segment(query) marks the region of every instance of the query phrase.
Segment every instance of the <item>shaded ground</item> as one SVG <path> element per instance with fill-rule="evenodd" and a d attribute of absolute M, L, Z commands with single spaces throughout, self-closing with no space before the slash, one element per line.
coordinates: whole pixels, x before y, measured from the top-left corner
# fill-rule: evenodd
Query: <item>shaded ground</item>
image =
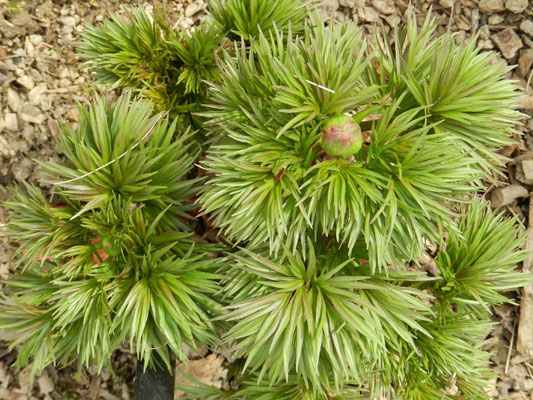
<path fill-rule="evenodd" d="M 56 157 L 54 141 L 61 124 L 77 125 L 78 116 L 75 101 L 83 101 L 101 90 L 89 85 L 87 74 L 79 70 L 73 46 L 84 23 L 96 23 L 102 20 L 110 10 L 119 10 L 126 2 L 104 0 L 42 1 L 0 1 L 0 202 L 8 198 L 7 187 L 29 180 L 34 182 L 37 175 L 34 159 L 50 161 Z M 438 32 L 457 31 L 457 40 L 462 41 L 477 33 L 480 48 L 497 52 L 499 63 L 518 66 L 508 75 L 525 88 L 533 73 L 533 4 L 525 0 L 453 0 L 413 1 L 410 8 L 405 0 L 322 0 L 322 12 L 341 22 L 349 19 L 358 20 L 369 34 L 381 24 L 388 31 L 404 22 L 407 13 L 414 12 L 424 19 L 430 8 L 439 25 Z M 74 369 L 57 370 L 51 366 L 31 384 L 27 372 L 16 372 L 11 366 L 16 356 L 0 340 L 0 400 L 62 399 L 129 399 L 135 367 L 133 359 L 126 348 L 116 352 L 112 364 L 115 369 L 113 374 L 105 370 L 99 376 L 91 369 L 78 376 Z M 533 359 L 516 351 L 520 306 L 502 306 L 495 309 L 494 320 L 498 323 L 486 346 L 494 352 L 492 360 L 498 376 L 497 387 L 492 394 L 495 399 L 533 400 Z M 492 188 L 488 194 L 494 203 L 505 201 L 505 209 L 528 224 L 533 177 L 533 86 L 529 86 L 521 108 L 529 116 L 518 129 L 524 133 L 517 145 L 503 150 L 502 155 L 509 164 L 506 178 L 514 190 Z M 198 379 L 221 386 L 226 372 L 224 356 L 206 353 L 183 368 Z M 204 15 L 205 1 L 167 1 L 167 11 L 175 22 L 176 29 L 187 29 Z M 4 239 L 0 238 L 0 278 L 4 279 L 8 271 L 11 251 Z M 161 6 L 156 2 L 144 2 L 146 9 Z M 0 207 L 0 224 L 6 218 Z M 520 293 L 511 294 L 520 302 Z"/>

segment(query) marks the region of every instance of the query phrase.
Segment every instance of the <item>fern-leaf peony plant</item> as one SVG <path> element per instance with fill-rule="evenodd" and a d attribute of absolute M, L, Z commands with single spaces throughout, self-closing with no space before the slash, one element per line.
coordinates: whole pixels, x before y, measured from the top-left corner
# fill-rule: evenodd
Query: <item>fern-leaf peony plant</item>
<path fill-rule="evenodd" d="M 200 187 L 197 179 L 187 179 L 199 149 L 188 132 L 176 133 L 177 121 L 155 113 L 149 103 L 123 95 L 117 102 L 95 101 L 86 109 L 80 106 L 80 122 L 76 130 L 63 129 L 59 142 L 65 157 L 64 162 L 42 164 L 43 182 L 53 184 L 53 204 L 36 187 L 30 185 L 13 191 L 13 201 L 5 204 L 12 212 L 7 231 L 18 245 L 18 272 L 6 283 L 11 294 L 0 305 L 0 327 L 18 332 L 13 346 L 20 344 L 18 366 L 26 365 L 32 357 L 34 373 L 55 362 L 62 366 L 77 361 L 80 368 L 95 363 L 100 367 L 108 365 L 111 353 L 122 343 L 129 343 L 138 357 L 150 365 L 154 350 L 169 367 L 170 353 L 184 360 L 183 343 L 192 348 L 217 342 L 216 330 L 211 320 L 222 311 L 213 296 L 219 289 L 216 263 L 209 255 L 216 250 L 211 245 L 193 242 L 188 222 L 195 207 L 191 200 Z"/>
<path fill-rule="evenodd" d="M 452 35 L 434 36 L 435 27 L 429 18 L 418 28 L 415 17 L 390 40 L 386 37 L 365 38 L 357 25 L 321 21 L 314 13 L 314 2 L 259 0 L 211 0 L 207 19 L 190 34 L 175 31 L 161 13 L 152 19 L 141 9 L 115 16 L 100 28 L 88 27 L 79 52 L 101 84 L 130 89 L 176 119 L 154 113 L 145 101 L 126 96 L 115 103 L 95 102 L 82 116 L 77 131 L 64 130 L 61 141 L 66 163 L 42 165 L 47 182 L 53 184 L 60 208 L 53 207 L 34 186 L 14 193 L 10 234 L 21 246 L 18 253 L 19 271 L 9 282 L 12 292 L 3 302 L 0 326 L 20 330 L 19 365 L 26 365 L 34 357 L 36 370 L 58 359 L 63 366 L 76 359 L 105 365 L 113 348 L 128 341 L 140 359 L 149 360 L 155 350 L 170 366 L 171 353 L 184 361 L 181 345 L 230 346 L 229 391 L 198 383 L 182 387 L 189 399 L 232 400 L 342 400 L 381 397 L 404 400 L 489 399 L 485 390 L 493 377 L 483 343 L 490 329 L 490 306 L 513 301 L 501 293 L 524 285 L 529 280 L 515 268 L 526 257 L 515 221 L 506 219 L 477 196 L 501 166 L 495 151 L 508 144 L 522 115 L 513 108 L 520 92 L 486 53 L 479 53 L 473 41 L 457 44 Z M 217 231 L 221 244 L 207 244 L 192 237 L 191 218 L 200 206 L 199 226 Z M 436 271 L 426 272 L 417 262 L 430 246 L 436 248 Z M 450 395 L 449 387 L 455 385 L 459 392 Z M 224 246 L 224 256 L 212 258 Z"/>
<path fill-rule="evenodd" d="M 235 357 L 242 360 L 242 387 L 229 393 L 202 386 L 190 395 L 215 399 L 340 399 L 384 397 L 394 399 L 484 399 L 492 375 L 481 344 L 490 329 L 489 306 L 511 301 L 500 292 L 523 285 L 528 279 L 513 269 L 525 257 L 513 221 L 506 221 L 475 197 L 500 166 L 495 151 L 511 142 L 511 136 L 521 116 L 513 107 L 520 94 L 512 82 L 503 79 L 506 71 L 489 62 L 489 56 L 476 50 L 473 42 L 458 45 L 451 34 L 434 38 L 434 25 L 428 18 L 419 29 L 413 17 L 405 29 L 395 32 L 394 44 L 378 36 L 371 46 L 355 24 L 325 25 L 315 18 L 305 22 L 302 34 L 275 28 L 267 34 L 259 32 L 248 48 L 237 43 L 234 53 L 225 52 L 219 82 L 211 83 L 211 100 L 203 114 L 214 140 L 202 164 L 209 177 L 200 199 L 204 212 L 238 248 L 228 258 L 230 266 L 223 284 L 229 303 L 224 319 L 234 324 L 222 337 L 235 348 Z M 439 247 L 437 277 L 407 266 L 420 258 L 429 242 Z M 459 395 L 446 394 L 452 380 L 459 389 Z"/>

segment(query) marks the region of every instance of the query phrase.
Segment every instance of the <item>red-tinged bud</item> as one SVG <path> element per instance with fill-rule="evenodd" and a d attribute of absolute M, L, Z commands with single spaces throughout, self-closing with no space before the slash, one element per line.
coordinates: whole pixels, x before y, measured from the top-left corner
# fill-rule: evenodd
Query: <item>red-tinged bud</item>
<path fill-rule="evenodd" d="M 361 129 L 358 123 L 354 121 L 351 117 L 343 115 L 338 115 L 326 120 L 322 129 L 321 136 L 321 142 L 322 148 L 328 155 L 335 156 L 348 156 L 356 154 L 362 147 L 363 143 L 363 138 L 361 133 Z"/>

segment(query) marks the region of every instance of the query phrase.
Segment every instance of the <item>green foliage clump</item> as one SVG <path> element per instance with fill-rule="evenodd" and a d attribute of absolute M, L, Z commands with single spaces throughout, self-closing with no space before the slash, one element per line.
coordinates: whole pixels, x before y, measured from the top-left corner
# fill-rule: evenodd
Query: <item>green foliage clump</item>
<path fill-rule="evenodd" d="M 444 84 L 435 84 L 431 57 L 413 66 L 418 84 L 432 87 L 434 98 L 417 98 L 418 91 L 408 84 L 392 86 L 395 75 L 409 75 L 410 52 L 405 54 L 371 51 L 354 24 L 326 27 L 316 24 L 308 25 L 301 38 L 278 30 L 270 36 L 260 35 L 249 52 L 238 50 L 235 58 L 226 55 L 220 83 L 213 84 L 212 109 L 204 114 L 218 142 L 211 147 L 204 165 L 212 177 L 201 199 L 205 211 L 236 241 L 249 241 L 253 246 L 268 242 L 274 252 L 284 243 L 290 246 L 305 245 L 306 236 L 332 236 L 352 249 L 360 245 L 368 247 L 371 264 L 378 270 L 388 264 L 418 258 L 424 249 L 423 240 L 438 241 L 442 230 L 454 230 L 450 205 L 479 190 L 482 178 L 490 178 L 488 171 L 495 168 L 495 159 L 480 156 L 494 151 L 494 145 L 508 144 L 513 122 L 518 121 L 519 114 L 508 106 L 501 119 L 496 116 L 501 104 L 517 100 L 518 93 L 512 84 L 502 79 L 504 71 L 486 63 L 486 57 L 475 57 L 477 52 L 472 45 L 457 45 L 445 35 L 439 41 L 453 48 L 450 58 L 472 60 L 467 75 L 490 76 L 498 89 L 490 89 L 491 83 L 470 87 L 467 92 L 461 92 L 462 77 L 454 85 L 457 98 L 473 91 L 466 101 L 453 102 L 454 113 L 434 109 L 435 98 L 442 98 L 450 91 Z M 350 113 L 367 134 L 368 144 L 354 157 L 330 157 L 322 151 L 319 141 L 322 126 L 330 117 Z M 415 38 L 414 47 L 429 46 L 429 55 L 438 51 L 428 35 L 418 35 L 415 24 L 403 35 Z M 464 121 L 460 130 L 446 128 L 457 123 L 458 117 Z M 380 78 L 389 82 L 387 87 L 377 80 L 378 69 Z M 457 65 L 449 63 L 448 73 L 457 69 Z M 364 120 L 369 115 L 376 117 L 374 121 Z M 476 119 L 489 120 L 477 125 Z"/>
<path fill-rule="evenodd" d="M 268 0 L 209 0 L 209 13 L 218 28 L 232 39 L 240 40 L 241 37 L 246 40 L 250 40 L 258 36 L 259 32 L 267 32 L 275 27 L 285 31 L 290 29 L 294 33 L 299 33 L 303 31 L 304 26 L 304 22 L 313 6 L 314 1 L 286 0 L 280 0 L 276 1 Z"/>
<path fill-rule="evenodd" d="M 509 142 L 521 115 L 512 107 L 520 95 L 513 83 L 504 79 L 505 70 L 489 63 L 488 55 L 480 54 L 472 42 L 457 45 L 450 34 L 433 39 L 434 26 L 428 18 L 419 30 L 413 17 L 404 30 L 395 32 L 394 46 L 383 37 L 375 41 L 384 45 L 374 49 L 353 24 L 325 26 L 312 18 L 299 35 L 275 27 L 268 33 L 259 32 L 248 48 L 236 46 L 234 53 L 225 52 L 219 82 L 211 83 L 211 100 L 203 114 L 214 141 L 202 164 L 209 176 L 200 198 L 204 213 L 241 249 L 229 257 L 228 278 L 222 283 L 229 305 L 223 319 L 233 324 L 224 336 L 242 363 L 242 388 L 233 392 L 217 392 L 203 386 L 190 392 L 213 399 L 248 399 L 265 382 L 272 387 L 295 383 L 302 396 L 317 399 L 348 399 L 365 390 L 372 396 L 403 399 L 486 399 L 485 388 L 492 376 L 483 344 L 490 327 L 487 311 L 491 305 L 511 301 L 500 292 L 524 284 L 528 279 L 513 269 L 525 256 L 513 221 L 507 221 L 474 198 L 499 165 L 494 151 Z M 349 115 L 361 128 L 365 143 L 361 150 L 352 155 L 334 154 L 323 146 L 321 134 L 332 118 L 346 120 Z M 416 264 L 429 242 L 441 247 L 437 255 L 438 277 L 405 268 L 406 260 Z M 447 388 L 454 383 L 460 394 L 447 396 Z M 264 398 L 277 398 L 273 389 Z"/>
<path fill-rule="evenodd" d="M 96 82 L 111 88 L 128 88 L 152 101 L 157 108 L 162 111 L 171 110 L 173 115 L 185 115 L 184 127 L 192 123 L 198 129 L 198 124 L 190 113 L 197 110 L 206 94 L 206 85 L 203 80 L 218 81 L 218 73 L 216 62 L 216 54 L 219 50 L 222 36 L 217 30 L 205 25 L 190 32 L 178 31 L 173 29 L 167 17 L 160 12 L 150 16 L 140 7 L 121 15 L 113 13 L 100 29 L 88 24 L 82 35 L 83 40 L 79 45 L 79 57 L 85 61 L 83 66 L 91 69 Z"/>
<path fill-rule="evenodd" d="M 17 365 L 26 365 L 32 357 L 35 372 L 56 361 L 63 366 L 77 360 L 81 368 L 95 362 L 100 368 L 108 363 L 110 355 L 121 343 L 128 342 L 139 358 L 149 363 L 155 350 L 169 366 L 169 348 L 176 357 L 185 359 L 182 343 L 194 348 L 200 344 L 216 343 L 216 331 L 211 319 L 219 314 L 220 308 L 213 296 L 219 289 L 216 263 L 208 255 L 217 249 L 210 245 L 194 242 L 187 221 L 194 206 L 190 200 L 198 191 L 197 179 L 186 179 L 198 150 L 191 149 L 191 133 L 176 134 L 176 122 L 153 112 L 151 104 L 125 96 L 113 104 L 99 99 L 86 110 L 80 106 L 80 122 L 77 130 L 63 129 L 59 143 L 67 159 L 60 163 L 47 163 L 42 167 L 48 181 L 55 185 L 53 204 L 45 198 L 38 188 L 30 185 L 13 191 L 13 201 L 5 204 L 13 213 L 8 225 L 11 238 L 20 244 L 18 255 L 19 272 L 6 283 L 11 293 L 0 305 L 0 325 L 5 329 L 14 330 L 18 335 L 12 346 L 21 345 Z"/>

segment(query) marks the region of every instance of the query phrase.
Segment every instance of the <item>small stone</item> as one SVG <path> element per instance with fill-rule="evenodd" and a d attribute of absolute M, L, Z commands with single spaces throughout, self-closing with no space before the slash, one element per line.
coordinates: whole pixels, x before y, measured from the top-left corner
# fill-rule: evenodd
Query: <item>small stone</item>
<path fill-rule="evenodd" d="M 51 96 L 43 96 L 40 100 L 40 101 L 38 105 L 40 109 L 44 112 L 45 111 L 49 111 L 52 107 L 53 101 L 53 97 Z"/>
<path fill-rule="evenodd" d="M 203 9 L 202 5 L 197 3 L 192 3 L 186 8 L 185 13 L 185 17 L 192 17 Z"/>
<path fill-rule="evenodd" d="M 18 93 L 13 89 L 8 87 L 7 92 L 7 103 L 12 112 L 17 112 L 21 106 L 23 101 L 22 100 Z"/>
<path fill-rule="evenodd" d="M 447 9 L 452 8 L 453 4 L 453 0 L 439 0 L 439 5 Z"/>
<path fill-rule="evenodd" d="M 488 25 L 482 25 L 479 29 L 479 38 L 485 40 L 490 39 L 490 31 Z"/>
<path fill-rule="evenodd" d="M 199 381 L 207 384 L 216 385 L 221 385 L 219 381 L 224 379 L 227 372 L 223 367 L 224 357 L 213 353 L 205 358 L 191 361 L 186 364 L 179 365 L 179 369 L 185 372 L 177 375 L 176 380 L 177 383 L 182 385 L 191 383 L 187 378 L 187 376 L 194 376 Z M 183 392 L 177 392 L 179 397 Z"/>
<path fill-rule="evenodd" d="M 358 16 L 361 21 L 375 23 L 380 21 L 380 17 L 379 14 L 374 8 L 370 7 L 364 7 L 362 8 L 358 8 L 357 12 Z"/>
<path fill-rule="evenodd" d="M 32 389 L 32 379 L 30 375 L 30 372 L 26 370 L 22 370 L 18 375 L 18 380 L 19 386 L 22 392 L 26 394 L 31 395 Z"/>
<path fill-rule="evenodd" d="M 533 183 L 533 159 L 526 159 L 517 164 L 516 174 L 515 175 L 516 179 L 525 184 L 532 185 Z"/>
<path fill-rule="evenodd" d="M 43 42 L 43 38 L 41 35 L 33 34 L 28 36 L 28 40 L 36 47 L 41 45 Z"/>
<path fill-rule="evenodd" d="M 22 109 L 19 115 L 22 120 L 31 123 L 40 124 L 44 122 L 46 118 L 39 108 L 31 105 L 32 104 L 25 104 Z"/>
<path fill-rule="evenodd" d="M 24 48 L 24 53 L 29 56 L 34 56 L 35 54 L 35 47 L 28 38 L 26 38 Z"/>
<path fill-rule="evenodd" d="M 529 1 L 527 0 L 505 0 L 505 5 L 506 9 L 514 13 L 520 13 L 524 11 L 528 6 Z"/>
<path fill-rule="evenodd" d="M 28 98 L 31 104 L 34 105 L 39 105 L 39 104 L 42 100 L 47 89 L 47 85 L 45 83 L 41 83 L 30 90 L 28 94 Z"/>
<path fill-rule="evenodd" d="M 478 42 L 478 47 L 484 50 L 489 50 L 494 48 L 494 45 L 492 41 L 490 40 L 486 40 L 480 39 Z"/>
<path fill-rule="evenodd" d="M 467 36 L 466 31 L 462 30 L 458 30 L 455 35 L 454 37 L 454 41 L 455 41 L 457 45 L 461 45 L 467 40 Z"/>
<path fill-rule="evenodd" d="M 393 15 L 387 16 L 385 19 L 391 28 L 395 28 L 401 21 L 401 17 L 399 15 L 395 14 Z"/>
<path fill-rule="evenodd" d="M 470 25 L 465 19 L 461 17 L 457 17 L 456 19 L 455 17 L 455 22 L 458 28 L 458 29 L 466 31 L 470 30 Z"/>
<path fill-rule="evenodd" d="M 8 141 L 4 136 L 0 135 L 0 155 L 3 157 L 7 158 L 11 158 L 15 156 L 16 154 L 15 150 L 13 149 L 11 145 Z M 4 331 L 0 330 L 0 338 L 2 338 L 2 340 L 6 340 L 3 336 Z"/>
<path fill-rule="evenodd" d="M 533 49 L 526 49 L 520 51 L 518 61 L 518 68 L 521 74 L 524 79 L 526 77 L 530 69 L 533 64 Z"/>
<path fill-rule="evenodd" d="M 185 18 L 181 20 L 178 25 L 181 29 L 187 30 L 194 25 L 195 21 L 194 19 L 190 18 Z"/>
<path fill-rule="evenodd" d="M 76 24 L 76 20 L 74 17 L 70 16 L 63 16 L 60 18 L 60 22 L 64 25 L 68 27 L 72 27 L 73 28 Z"/>
<path fill-rule="evenodd" d="M 533 89 L 527 88 L 523 97 L 519 100 L 518 104 L 518 108 L 520 109 L 529 111 L 533 110 Z"/>
<path fill-rule="evenodd" d="M 504 17 L 500 14 L 493 14 L 488 17 L 488 21 L 489 25 L 497 25 L 503 22 L 504 21 Z"/>
<path fill-rule="evenodd" d="M 479 5 L 480 11 L 483 13 L 488 14 L 492 14 L 498 12 L 504 11 L 504 4 L 503 0 L 480 0 Z"/>
<path fill-rule="evenodd" d="M 472 8 L 470 18 L 470 29 L 472 33 L 474 33 L 478 30 L 480 21 L 479 9 L 477 8 Z"/>
<path fill-rule="evenodd" d="M 348 15 L 343 12 L 339 10 L 338 10 L 334 12 L 333 17 L 335 21 L 341 24 L 348 20 Z"/>
<path fill-rule="evenodd" d="M 513 28 L 506 28 L 506 29 L 496 34 L 492 35 L 492 39 L 500 50 L 502 54 L 506 59 L 510 59 L 514 57 L 519 49 L 524 45 L 516 33 Z"/>
<path fill-rule="evenodd" d="M 530 36 L 533 37 L 533 20 L 525 19 L 520 24 L 520 30 Z"/>
<path fill-rule="evenodd" d="M 379 12 L 385 15 L 391 15 L 396 13 L 396 9 L 392 0 L 375 0 L 373 1 L 372 2 L 372 6 Z"/>
<path fill-rule="evenodd" d="M 52 137 L 57 137 L 59 134 L 59 124 L 57 120 L 53 119 L 48 119 L 47 124 Z"/>
<path fill-rule="evenodd" d="M 354 9 L 360 7 L 364 7 L 365 5 L 365 0 L 338 0 L 338 2 L 340 6 Z"/>
<path fill-rule="evenodd" d="M 320 7 L 320 11 L 323 16 L 327 18 L 328 17 L 336 11 L 339 7 L 339 0 L 324 0 L 326 1 L 322 1 Z"/>
<path fill-rule="evenodd" d="M 529 194 L 528 190 L 523 186 L 514 184 L 504 187 L 495 189 L 491 194 L 491 205 L 495 208 L 507 205 L 513 202 L 517 198 L 523 197 L 527 197 Z"/>
<path fill-rule="evenodd" d="M 45 395 L 53 391 L 54 389 L 54 385 L 51 379 L 47 374 L 42 374 L 38 379 L 38 383 L 40 391 L 41 394 Z M 28 159 L 24 159 L 22 162 L 26 161 L 27 160 L 31 162 L 32 161 Z"/>
<path fill-rule="evenodd" d="M 70 72 L 68 68 L 65 66 L 63 66 L 59 68 L 59 70 L 58 75 L 60 79 L 68 78 L 70 76 Z"/>
<path fill-rule="evenodd" d="M 522 35 L 522 39 L 524 43 L 524 45 L 530 48 L 533 48 L 533 40 L 531 39 L 526 35 Z M 533 400 L 532 398 L 531 400 Z"/>
<path fill-rule="evenodd" d="M 79 122 L 79 112 L 78 107 L 72 107 L 65 115 L 66 118 L 73 121 L 78 122 Z"/>
<path fill-rule="evenodd" d="M 17 81 L 16 82 L 27 89 L 30 90 L 34 88 L 35 84 L 33 80 L 30 76 L 26 75 L 23 76 L 15 80 Z"/>
<path fill-rule="evenodd" d="M 8 130 L 13 131 L 17 131 L 18 129 L 18 122 L 17 115 L 14 113 L 6 113 L 4 116 L 5 129 Z"/>

